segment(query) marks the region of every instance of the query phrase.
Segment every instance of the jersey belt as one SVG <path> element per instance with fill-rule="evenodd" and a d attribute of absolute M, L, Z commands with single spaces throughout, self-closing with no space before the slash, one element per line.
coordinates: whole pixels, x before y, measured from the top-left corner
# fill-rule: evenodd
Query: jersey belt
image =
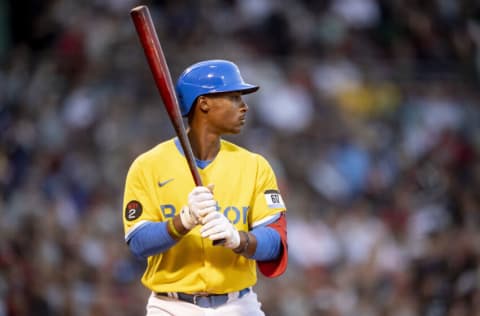
<path fill-rule="evenodd" d="M 195 305 L 206 308 L 214 308 L 224 304 L 234 299 L 240 298 L 251 291 L 251 288 L 246 288 L 236 292 L 232 292 L 224 294 L 191 294 L 176 292 L 158 292 L 154 294 L 160 296 L 164 296 L 188 302 Z"/>

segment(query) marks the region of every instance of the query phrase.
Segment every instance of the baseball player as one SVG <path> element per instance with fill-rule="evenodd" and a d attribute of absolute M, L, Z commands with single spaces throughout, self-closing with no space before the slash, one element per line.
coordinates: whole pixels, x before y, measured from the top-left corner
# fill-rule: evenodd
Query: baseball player
<path fill-rule="evenodd" d="M 278 188 L 275 174 L 265 158 L 223 139 L 222 135 L 239 133 L 245 123 L 248 107 L 241 95 L 256 92 L 259 87 L 244 82 L 238 68 L 234 63 L 224 60 L 206 60 L 188 67 L 180 76 L 176 86 L 182 115 L 189 118 L 187 132 L 202 180 L 207 186 L 195 186 L 180 144 L 177 138 L 167 140 L 137 157 L 130 167 L 126 179 L 123 207 L 123 219 L 126 243 L 135 255 L 147 259 L 147 265 L 141 281 L 152 292 L 146 307 L 148 316 L 171 315 L 246 315 L 250 316 L 264 315 L 256 295 L 252 288 L 257 282 L 257 269 L 267 277 L 277 277 L 285 271 L 287 264 L 286 207 Z M 215 246 L 213 241 L 223 241 Z"/>

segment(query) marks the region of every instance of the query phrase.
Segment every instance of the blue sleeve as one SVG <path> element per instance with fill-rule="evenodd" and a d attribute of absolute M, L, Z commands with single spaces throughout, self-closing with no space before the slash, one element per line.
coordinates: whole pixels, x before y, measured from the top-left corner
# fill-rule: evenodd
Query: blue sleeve
<path fill-rule="evenodd" d="M 164 252 L 174 245 L 176 242 L 170 235 L 167 230 L 167 222 L 148 222 L 143 225 L 134 231 L 128 242 L 129 248 L 135 256 L 142 258 L 147 258 L 147 257 L 155 254 Z"/>
<path fill-rule="evenodd" d="M 260 261 L 267 261 L 276 259 L 279 256 L 281 247 L 281 239 L 280 235 L 277 231 L 272 228 L 264 226 L 255 228 L 249 232 L 256 236 L 257 243 L 257 247 L 254 255 L 250 258 Z"/>

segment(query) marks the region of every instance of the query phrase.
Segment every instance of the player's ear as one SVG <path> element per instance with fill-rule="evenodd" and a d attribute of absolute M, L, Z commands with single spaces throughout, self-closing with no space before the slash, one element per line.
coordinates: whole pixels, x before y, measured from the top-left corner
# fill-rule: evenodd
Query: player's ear
<path fill-rule="evenodd" d="M 198 108 L 204 113 L 207 113 L 209 109 L 208 98 L 207 98 L 204 96 L 200 96 L 198 99 L 197 104 Z"/>

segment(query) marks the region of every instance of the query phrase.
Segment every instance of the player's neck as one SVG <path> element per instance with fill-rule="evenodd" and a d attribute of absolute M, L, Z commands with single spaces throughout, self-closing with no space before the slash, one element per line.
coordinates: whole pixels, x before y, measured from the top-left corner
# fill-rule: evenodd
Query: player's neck
<path fill-rule="evenodd" d="M 220 148 L 220 137 L 214 134 L 205 132 L 199 133 L 191 129 L 190 128 L 187 132 L 192 148 L 193 153 L 196 158 L 202 160 L 213 160 L 219 152 Z"/>

